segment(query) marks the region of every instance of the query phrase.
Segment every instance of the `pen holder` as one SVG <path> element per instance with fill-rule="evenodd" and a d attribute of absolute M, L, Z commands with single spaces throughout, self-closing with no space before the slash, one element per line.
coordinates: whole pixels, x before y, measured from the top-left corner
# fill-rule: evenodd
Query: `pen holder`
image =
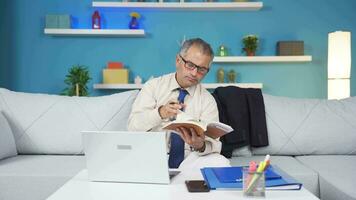
<path fill-rule="evenodd" d="M 243 168 L 243 192 L 244 196 L 259 197 L 265 197 L 265 176 L 264 172 L 249 172 L 249 168 L 247 167 L 245 168 Z"/>

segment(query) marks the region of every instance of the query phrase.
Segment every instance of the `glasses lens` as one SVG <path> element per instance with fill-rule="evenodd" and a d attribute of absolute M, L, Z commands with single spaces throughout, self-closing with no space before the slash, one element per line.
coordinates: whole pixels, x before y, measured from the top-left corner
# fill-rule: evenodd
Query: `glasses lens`
<path fill-rule="evenodd" d="M 195 69 L 196 67 L 194 64 L 188 61 L 186 63 L 186 67 L 191 70 Z"/>
<path fill-rule="evenodd" d="M 203 67 L 199 67 L 197 71 L 202 74 L 205 74 L 209 71 L 207 69 Z"/>

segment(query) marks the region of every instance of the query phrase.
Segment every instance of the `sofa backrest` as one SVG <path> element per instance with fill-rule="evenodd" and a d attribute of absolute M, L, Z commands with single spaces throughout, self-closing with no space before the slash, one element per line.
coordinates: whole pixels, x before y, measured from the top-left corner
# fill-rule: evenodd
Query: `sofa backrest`
<path fill-rule="evenodd" d="M 83 150 L 81 142 L 81 131 L 86 130 L 113 130 L 118 131 L 123 130 L 127 130 L 127 122 L 131 109 L 132 104 L 139 90 L 134 90 L 106 96 L 96 97 L 72 97 L 55 95 L 15 92 L 0 88 L 0 108 L 8 120 L 14 136 L 18 152 L 21 154 L 81 154 Z"/>
<path fill-rule="evenodd" d="M 6 158 L 10 157 L 15 156 L 17 155 L 17 151 L 16 146 L 11 128 L 7 120 L 4 116 L 0 108 L 0 160 Z"/>
<path fill-rule="evenodd" d="M 356 154 L 356 97 L 353 97 L 341 100 L 300 99 L 273 96 L 264 94 L 264 99 L 268 132 L 269 140 L 269 146 L 261 148 L 256 148 L 252 149 L 252 154 L 292 155 L 327 154 Z"/>
<path fill-rule="evenodd" d="M 0 88 L 0 108 L 8 121 L 14 135 L 18 153 L 23 154 L 81 154 L 83 149 L 81 143 L 81 130 L 127 130 L 127 122 L 133 102 L 138 94 L 138 90 L 134 90 L 106 96 L 96 97 L 73 97 L 54 95 L 15 92 Z M 270 154 L 275 155 L 299 155 L 322 154 L 356 154 L 356 97 L 339 100 L 301 99 L 280 97 L 264 94 L 264 99 L 269 140 L 269 146 L 260 148 L 253 148 L 252 153 L 258 155 Z M 235 151 L 235 155 L 250 155 L 244 147 L 242 151 Z"/>

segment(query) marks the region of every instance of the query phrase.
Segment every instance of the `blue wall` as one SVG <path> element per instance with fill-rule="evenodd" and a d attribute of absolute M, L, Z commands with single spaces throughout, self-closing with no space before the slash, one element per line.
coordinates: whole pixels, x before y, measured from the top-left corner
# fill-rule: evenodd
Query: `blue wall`
<path fill-rule="evenodd" d="M 227 45 L 231 54 L 237 55 L 241 54 L 241 38 L 247 34 L 258 34 L 261 39 L 261 45 L 257 55 L 275 55 L 275 45 L 278 40 L 304 40 L 305 46 L 305 54 L 313 56 L 313 61 L 306 63 L 214 64 L 204 81 L 209 83 L 216 82 L 216 71 L 222 65 L 226 70 L 233 69 L 238 71 L 238 82 L 264 82 L 264 92 L 275 95 L 298 97 L 310 97 L 325 98 L 327 94 L 327 34 L 332 31 L 339 30 L 349 30 L 356 34 L 356 0 L 265 0 L 263 9 L 259 11 L 244 12 L 224 11 L 215 12 L 207 11 L 192 12 L 184 11 L 138 10 L 144 16 L 141 22 L 142 26 L 148 34 L 142 38 L 62 37 L 54 37 L 43 34 L 45 14 L 53 14 L 69 13 L 73 15 L 78 28 L 91 28 L 91 14 L 95 9 L 91 7 L 91 0 L 14 0 L 10 1 L 0 1 L 2 26 L 1 31 L 0 70 L 1 86 L 18 91 L 52 93 L 60 93 L 65 86 L 63 80 L 68 70 L 72 65 L 79 64 L 88 65 L 93 79 L 90 84 L 91 89 L 93 84 L 102 82 L 101 70 L 109 60 L 122 61 L 131 71 L 131 81 L 133 76 L 140 75 L 145 80 L 152 75 L 156 76 L 176 70 L 174 65 L 175 55 L 178 50 L 178 41 L 182 39 L 184 35 L 188 38 L 193 37 L 201 37 L 212 44 L 215 51 L 220 44 Z M 104 28 L 126 28 L 129 20 L 128 9 L 99 9 L 104 20 Z M 352 70 L 352 96 L 356 95 L 356 70 Z M 91 90 L 91 95 L 101 95 L 107 92 Z M 353 40 L 352 49 L 356 48 L 356 40 Z M 352 55 L 355 61 L 356 51 Z"/>
<path fill-rule="evenodd" d="M 10 43 L 10 36 L 9 25 L 11 25 L 8 20 L 5 19 L 10 16 L 8 11 L 10 10 L 9 3 L 5 1 L 0 1 L 0 11 L 1 15 L 0 20 L 0 24 L 3 26 L 0 26 L 0 86 L 4 87 L 8 85 L 9 81 L 10 73 L 9 71 L 11 68 L 7 66 L 10 64 L 10 52 L 9 48 L 11 47 Z"/>

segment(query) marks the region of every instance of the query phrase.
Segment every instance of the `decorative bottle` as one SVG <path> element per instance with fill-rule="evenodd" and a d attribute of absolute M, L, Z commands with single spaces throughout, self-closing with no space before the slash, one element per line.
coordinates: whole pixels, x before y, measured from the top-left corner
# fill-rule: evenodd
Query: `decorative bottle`
<path fill-rule="evenodd" d="M 224 69 L 223 68 L 219 68 L 217 72 L 217 77 L 218 83 L 224 83 Z"/>
<path fill-rule="evenodd" d="M 228 73 L 228 79 L 229 83 L 235 83 L 236 81 L 236 73 L 232 68 Z"/>
<path fill-rule="evenodd" d="M 136 12 L 132 12 L 131 14 L 130 12 L 131 19 L 129 23 L 129 28 L 132 29 L 139 29 L 139 24 L 138 19 L 140 18 L 140 14 Z"/>
<path fill-rule="evenodd" d="M 101 29 L 101 18 L 98 11 L 95 11 L 92 16 L 92 29 Z"/>

